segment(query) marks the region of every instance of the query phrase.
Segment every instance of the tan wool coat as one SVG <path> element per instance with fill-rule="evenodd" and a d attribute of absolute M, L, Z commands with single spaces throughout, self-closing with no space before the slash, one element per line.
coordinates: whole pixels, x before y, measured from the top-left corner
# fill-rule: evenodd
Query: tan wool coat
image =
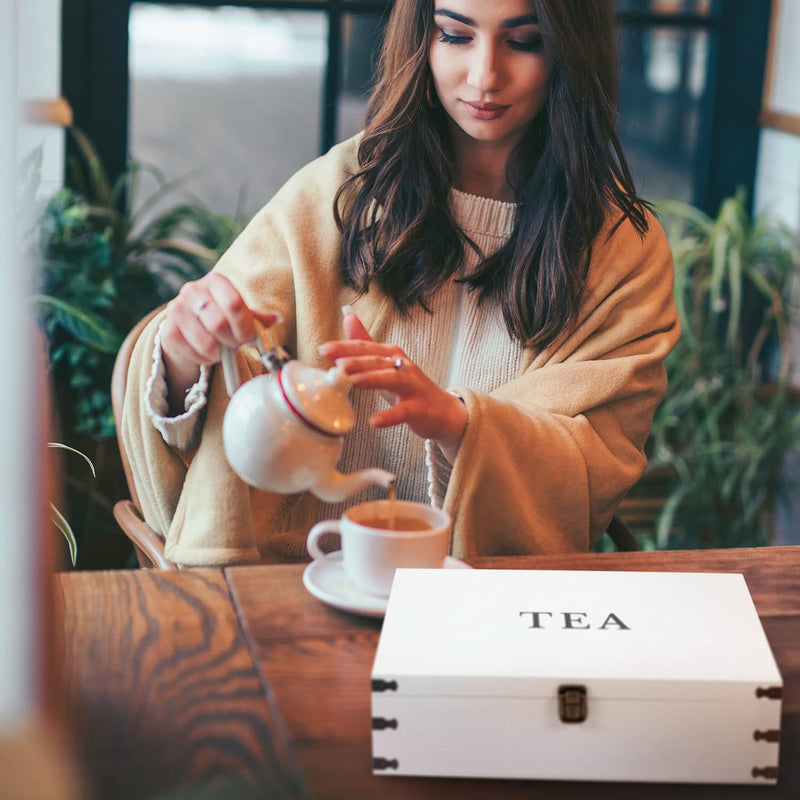
<path fill-rule="evenodd" d="M 465 387 L 450 387 L 463 395 L 470 418 L 452 472 L 443 507 L 454 517 L 451 552 L 458 557 L 588 550 L 603 532 L 620 500 L 641 475 L 646 463 L 643 451 L 655 408 L 667 387 L 663 361 L 680 333 L 673 297 L 673 269 L 670 249 L 659 223 L 651 217 L 649 231 L 642 238 L 626 220 L 609 236 L 616 220 L 611 214 L 594 245 L 578 321 L 572 332 L 541 352 L 525 351 L 518 377 L 487 395 Z M 121 429 L 145 519 L 166 540 L 165 555 L 180 565 L 206 565 L 304 558 L 304 538 L 313 520 L 305 512 L 309 497 L 271 494 L 247 487 L 228 467 L 222 448 L 221 423 L 227 400 L 221 369 L 213 370 L 201 440 L 196 452 L 183 456 L 166 445 L 147 414 L 144 398 L 159 317 L 141 335 L 132 357 Z M 332 215 L 333 194 L 355 167 L 358 137 L 343 143 L 299 171 L 255 217 L 214 268 L 231 278 L 250 307 L 281 310 L 285 321 L 273 331 L 298 359 L 324 367 L 316 348 L 324 341 L 341 338 L 341 306 L 350 303 L 375 340 L 381 340 L 394 306 L 376 286 L 359 298 L 340 281 L 340 237 Z M 240 349 L 242 376 L 262 370 L 253 350 Z"/>

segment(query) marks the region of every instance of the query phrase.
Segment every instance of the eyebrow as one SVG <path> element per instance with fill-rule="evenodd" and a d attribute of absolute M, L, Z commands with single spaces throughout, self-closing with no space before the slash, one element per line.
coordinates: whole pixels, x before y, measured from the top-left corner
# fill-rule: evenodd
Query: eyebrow
<path fill-rule="evenodd" d="M 501 24 L 502 29 L 509 29 L 527 25 L 538 25 L 538 18 L 536 14 L 528 14 L 504 20 Z M 474 19 L 465 16 L 446 9 L 434 10 L 434 16 L 445 16 L 466 25 L 474 27 L 476 24 Z"/>

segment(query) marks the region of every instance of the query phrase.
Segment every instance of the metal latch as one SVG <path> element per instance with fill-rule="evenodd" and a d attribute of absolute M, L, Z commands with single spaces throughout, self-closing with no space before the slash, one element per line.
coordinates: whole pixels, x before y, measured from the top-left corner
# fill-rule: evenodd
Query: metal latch
<path fill-rule="evenodd" d="M 559 717 L 562 722 L 567 723 L 579 723 L 585 721 L 588 714 L 588 704 L 586 687 L 582 685 L 561 685 L 558 690 L 558 697 Z"/>

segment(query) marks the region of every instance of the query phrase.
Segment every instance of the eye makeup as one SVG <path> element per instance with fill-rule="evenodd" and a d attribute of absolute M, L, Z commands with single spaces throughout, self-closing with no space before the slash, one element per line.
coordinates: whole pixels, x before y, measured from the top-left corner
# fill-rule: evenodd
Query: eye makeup
<path fill-rule="evenodd" d="M 500 30 L 513 32 L 517 38 L 509 38 L 506 43 L 513 49 L 521 52 L 540 53 L 543 49 L 543 39 L 541 33 L 537 28 L 530 33 L 518 29 L 527 26 L 538 26 L 538 18 L 534 13 L 503 20 L 500 24 Z M 468 32 L 449 31 L 440 26 L 438 40 L 443 43 L 459 45 L 467 43 L 474 37 Z M 438 9 L 434 11 L 434 17 L 444 17 L 466 26 L 474 28 L 479 27 L 474 19 L 447 9 Z"/>

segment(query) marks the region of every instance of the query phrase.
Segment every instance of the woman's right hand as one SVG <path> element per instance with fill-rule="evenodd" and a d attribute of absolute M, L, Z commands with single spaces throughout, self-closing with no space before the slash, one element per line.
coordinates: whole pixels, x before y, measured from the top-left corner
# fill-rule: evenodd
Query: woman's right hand
<path fill-rule="evenodd" d="M 165 365 L 170 414 L 183 413 L 185 394 L 198 379 L 201 364 L 209 366 L 221 361 L 221 346 L 235 347 L 255 341 L 257 334 L 254 319 L 266 327 L 273 325 L 279 318 L 278 312 L 264 312 L 248 308 L 238 291 L 225 276 L 213 271 L 201 278 L 184 284 L 177 295 L 167 306 L 165 320 L 161 329 L 162 356 Z"/>

